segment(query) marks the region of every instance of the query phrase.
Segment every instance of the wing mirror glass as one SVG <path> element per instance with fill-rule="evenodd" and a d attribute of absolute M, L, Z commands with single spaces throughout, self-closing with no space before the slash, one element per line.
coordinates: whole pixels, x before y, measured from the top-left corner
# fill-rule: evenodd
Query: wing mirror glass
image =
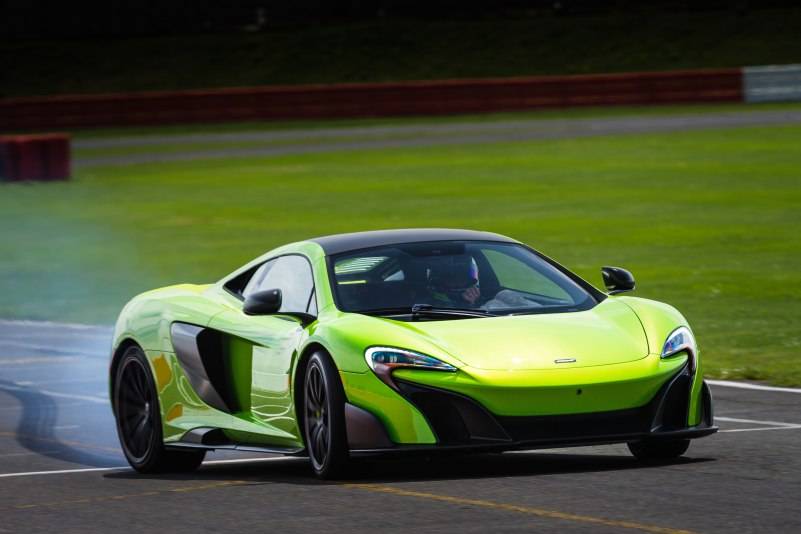
<path fill-rule="evenodd" d="M 275 314 L 280 310 L 282 302 L 282 293 L 280 289 L 270 289 L 253 293 L 246 298 L 243 307 L 243 312 L 248 315 L 264 315 Z"/>
<path fill-rule="evenodd" d="M 631 291 L 635 289 L 636 284 L 633 275 L 627 270 L 619 267 L 605 266 L 601 270 L 604 283 L 607 290 L 610 295 Z"/>

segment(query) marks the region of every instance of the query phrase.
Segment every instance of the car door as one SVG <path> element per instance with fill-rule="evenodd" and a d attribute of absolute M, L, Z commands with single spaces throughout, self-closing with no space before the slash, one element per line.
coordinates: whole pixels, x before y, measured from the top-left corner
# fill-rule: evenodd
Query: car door
<path fill-rule="evenodd" d="M 285 312 L 303 312 L 317 315 L 316 303 L 311 265 L 307 258 L 296 253 L 271 259 L 258 268 L 239 294 L 240 304 L 211 318 L 209 328 L 229 334 L 231 341 L 231 369 L 235 379 L 240 410 L 233 415 L 241 420 L 241 425 L 234 421 L 234 426 L 247 432 L 248 422 L 257 422 L 259 432 L 271 435 L 275 444 L 296 442 L 301 438 L 295 421 L 291 390 L 291 369 L 306 331 L 299 319 L 280 313 Z M 282 293 L 282 306 L 276 315 L 250 316 L 243 313 L 242 306 L 245 298 L 252 293 L 269 289 L 280 289 Z"/>

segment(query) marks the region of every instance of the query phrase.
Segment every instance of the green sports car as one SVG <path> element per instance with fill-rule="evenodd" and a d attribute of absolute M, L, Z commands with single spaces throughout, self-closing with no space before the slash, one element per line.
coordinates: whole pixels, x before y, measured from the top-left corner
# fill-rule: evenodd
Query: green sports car
<path fill-rule="evenodd" d="M 195 469 L 210 449 L 232 449 L 308 456 L 314 472 L 322 478 L 343 475 L 352 457 L 367 454 L 448 451 L 496 451 L 626 442 L 637 459 L 670 459 L 686 453 L 690 439 L 715 433 L 710 392 L 702 378 L 700 357 L 686 318 L 668 304 L 618 294 L 634 289 L 634 277 L 622 268 L 604 267 L 602 273 L 607 292 L 601 291 L 557 263 L 514 239 L 487 232 L 437 229 L 411 229 L 336 235 L 290 244 L 268 252 L 212 285 L 175 285 L 141 294 L 126 304 L 116 324 L 110 369 L 110 394 L 122 448 L 131 466 L 143 473 Z"/>

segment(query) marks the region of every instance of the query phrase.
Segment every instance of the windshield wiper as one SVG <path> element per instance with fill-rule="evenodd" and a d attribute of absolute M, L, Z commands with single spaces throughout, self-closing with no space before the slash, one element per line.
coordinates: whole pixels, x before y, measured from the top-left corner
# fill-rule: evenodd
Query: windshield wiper
<path fill-rule="evenodd" d="M 478 309 L 462 308 L 436 307 L 429 304 L 416 304 L 410 307 L 392 307 L 361 310 L 357 312 L 369 315 L 412 315 L 412 317 L 421 316 L 444 316 L 467 317 L 489 317 L 498 315 L 487 311 Z"/>
<path fill-rule="evenodd" d="M 411 311 L 412 315 L 451 315 L 477 317 L 487 317 L 496 316 L 496 314 L 480 309 L 462 308 L 442 307 L 438 307 L 428 304 L 416 304 L 412 306 Z"/>

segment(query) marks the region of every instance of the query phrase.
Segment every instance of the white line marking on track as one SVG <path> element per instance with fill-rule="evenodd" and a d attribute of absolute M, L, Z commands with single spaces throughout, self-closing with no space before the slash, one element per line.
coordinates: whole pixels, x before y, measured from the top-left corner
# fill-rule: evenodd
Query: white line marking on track
<path fill-rule="evenodd" d="M 773 421 L 769 421 L 746 419 L 716 416 L 713 418 L 717 421 L 731 422 L 746 423 L 769 426 L 788 427 L 794 427 L 801 426 L 801 424 L 795 423 L 790 423 Z"/>
<path fill-rule="evenodd" d="M 65 364 L 74 363 L 80 359 L 76 356 L 48 356 L 44 357 L 9 358 L 0 358 L 0 366 L 15 365 L 44 364 Z"/>
<path fill-rule="evenodd" d="M 47 390 L 39 390 L 36 392 L 52 397 L 56 397 L 77 400 L 81 400 L 95 403 L 104 404 L 108 404 L 110 400 L 106 397 L 93 396 L 85 395 L 80 395 L 65 393 L 55 392 Z"/>
<path fill-rule="evenodd" d="M 85 473 L 90 472 L 99 472 L 130 469 L 129 467 L 122 466 L 118 467 L 88 468 L 62 470 L 48 471 L 38 471 L 0 474 L 0 478 L 24 477 L 31 476 L 56 475 L 59 474 Z"/>
<path fill-rule="evenodd" d="M 12 341 L 0 339 L 0 347 L 3 347 L 3 351 L 27 351 L 74 355 L 97 357 L 106 357 L 109 355 L 103 350 L 87 350 L 83 348 L 65 348 L 61 345 L 34 344 L 25 342 Z M 58 356 L 54 356 L 53 358 L 58 358 Z"/>
<path fill-rule="evenodd" d="M 801 429 L 801 425 L 794 425 L 790 426 L 781 426 L 769 427 L 751 428 L 737 429 L 719 430 L 719 432 L 748 432 L 759 431 L 778 430 Z"/>
<path fill-rule="evenodd" d="M 38 328 L 52 328 L 76 330 L 105 330 L 110 331 L 112 327 L 103 325 L 96 325 L 76 323 L 66 323 L 47 321 L 21 320 L 7 319 L 0 319 L 0 326 L 30 326 Z"/>
<path fill-rule="evenodd" d="M 105 376 L 94 376 L 96 377 L 84 378 L 68 379 L 46 380 L 39 380 L 35 381 L 27 380 L 19 380 L 14 382 L 15 385 L 28 387 L 33 386 L 67 384 L 90 383 L 105 383 L 109 379 Z"/>
<path fill-rule="evenodd" d="M 76 400 L 81 400 L 96 403 L 105 404 L 109 404 L 109 399 L 106 397 L 83 395 L 78 395 L 74 394 L 57 392 L 46 390 L 38 390 L 25 387 L 0 385 L 0 391 L 6 391 L 13 392 L 15 391 L 27 393 L 33 393 L 45 395 L 51 397 L 64 398 Z"/>
<path fill-rule="evenodd" d="M 41 476 L 82 473 L 117 471 L 126 471 L 132 469 L 127 466 L 120 466 L 116 467 L 86 468 L 46 471 L 38 471 L 0 474 L 0 478 L 26 477 L 31 476 Z M 234 464 L 237 463 L 255 462 L 264 462 L 282 460 L 292 460 L 297 458 L 279 456 L 281 457 L 251 458 L 206 461 L 202 465 Z"/>
<path fill-rule="evenodd" d="M 715 416 L 715 421 L 731 422 L 736 423 L 743 423 L 761 425 L 761 427 L 755 428 L 749 428 L 731 429 L 719 430 L 719 432 L 746 432 L 788 429 L 801 429 L 801 424 L 772 421 L 767 421 L 747 419 Z"/>
<path fill-rule="evenodd" d="M 801 388 L 778 387 L 742 382 L 716 380 L 705 380 L 710 385 L 721 387 L 726 387 L 743 389 L 763 391 L 781 392 L 788 393 L 794 393 L 801 394 Z"/>

